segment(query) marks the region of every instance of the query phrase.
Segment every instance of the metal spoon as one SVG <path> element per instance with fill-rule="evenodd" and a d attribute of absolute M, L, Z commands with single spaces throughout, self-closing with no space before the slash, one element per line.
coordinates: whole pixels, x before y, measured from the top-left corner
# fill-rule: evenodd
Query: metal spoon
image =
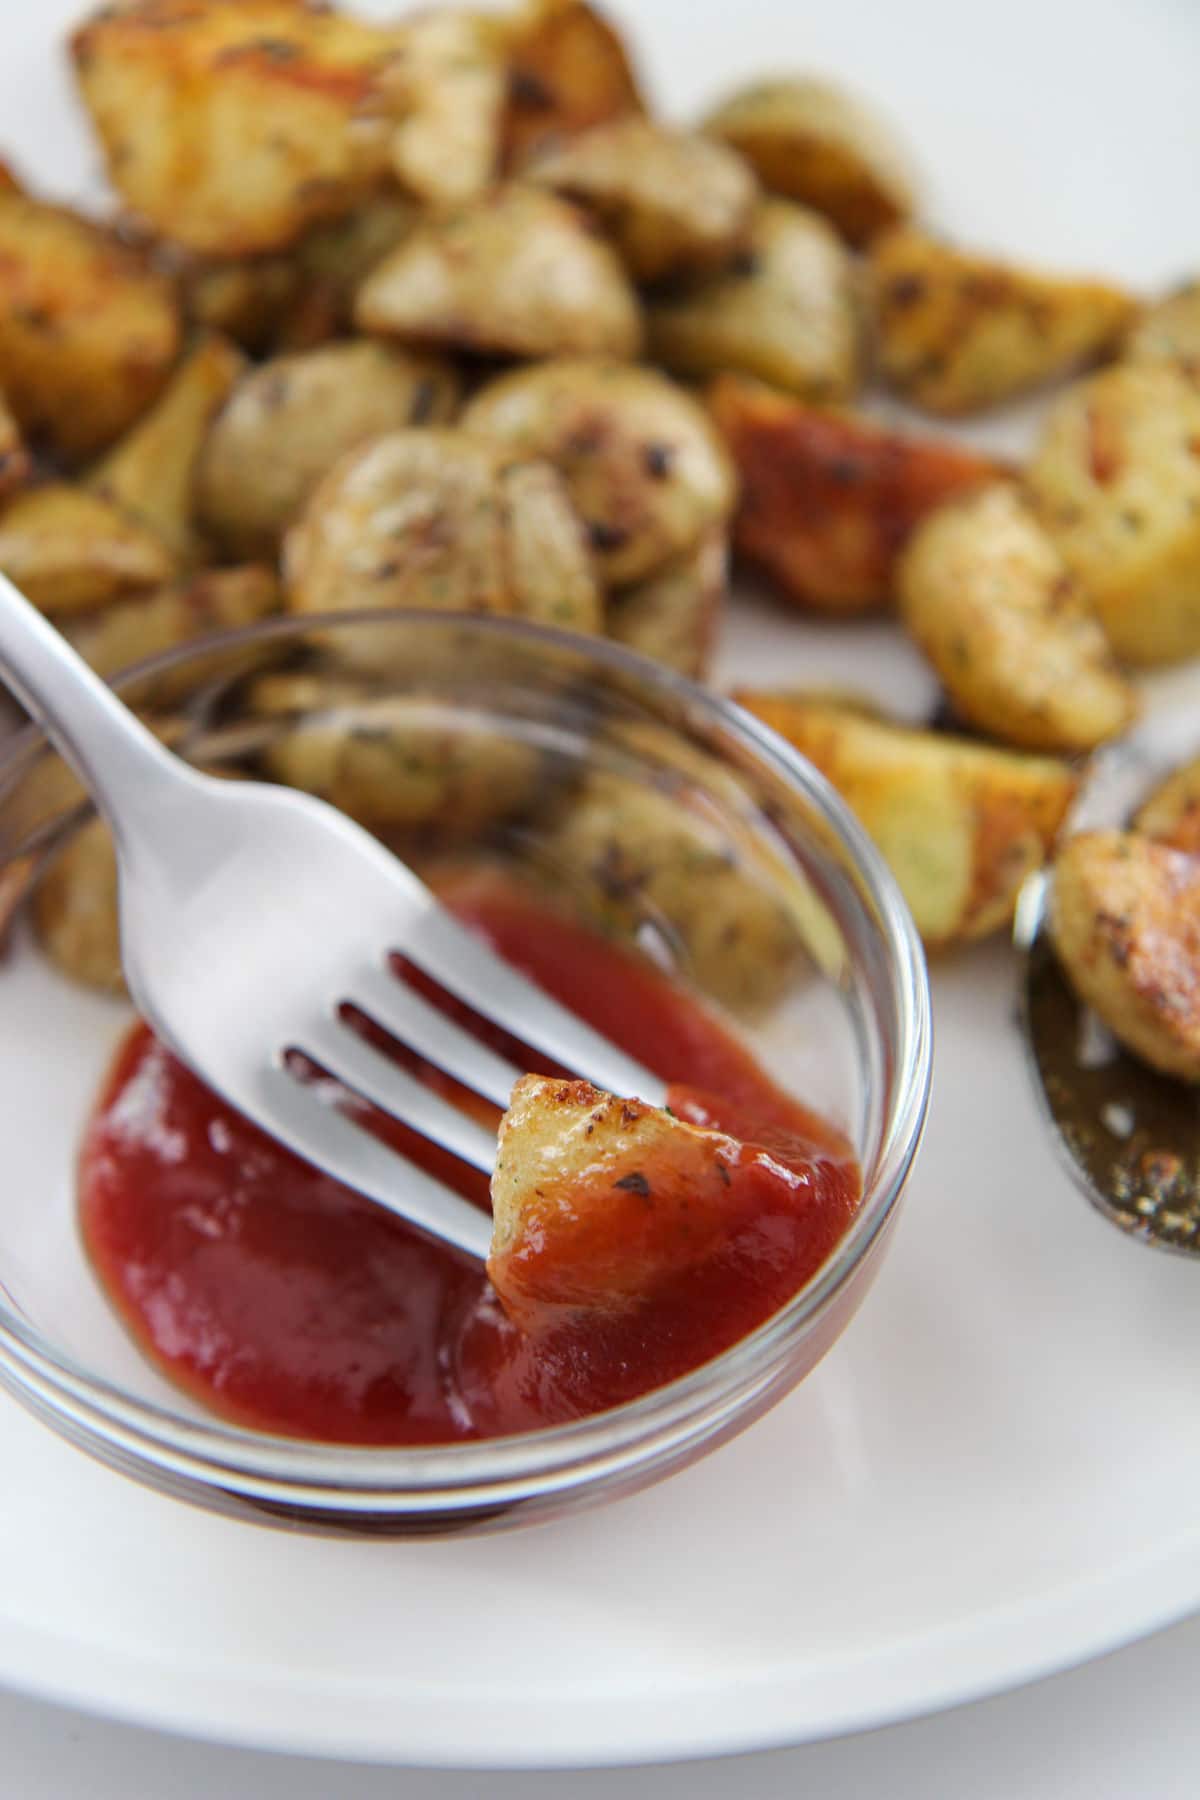
<path fill-rule="evenodd" d="M 1046 925 L 1052 873 L 1044 869 L 1025 882 L 1018 904 L 1013 938 L 1021 955 L 1020 1014 L 1035 1085 L 1064 1164 L 1078 1186 L 1105 1217 L 1132 1237 L 1180 1253 L 1200 1257 L 1200 1090 L 1156 1072 L 1124 1050 L 1072 990 L 1054 954 Z M 1066 832 L 1124 827 L 1147 795 L 1176 768 L 1200 754 L 1200 710 L 1190 708 L 1151 719 L 1121 743 L 1097 754 L 1067 823 Z"/>

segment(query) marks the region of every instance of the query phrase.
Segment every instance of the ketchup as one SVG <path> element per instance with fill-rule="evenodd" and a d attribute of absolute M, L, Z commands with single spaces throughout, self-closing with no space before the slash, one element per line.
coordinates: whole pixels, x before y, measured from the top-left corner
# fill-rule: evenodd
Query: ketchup
<path fill-rule="evenodd" d="M 806 1283 L 841 1238 L 858 1203 L 861 1178 L 841 1135 L 777 1088 L 744 1047 L 698 1002 L 647 962 L 546 906 L 495 873 L 475 872 L 441 883 L 444 900 L 516 965 L 671 1084 L 670 1107 L 680 1118 L 727 1132 L 748 1147 L 731 1170 L 728 1226 L 711 1254 L 630 1307 L 562 1313 L 553 1309 L 529 1330 L 510 1323 L 483 1270 L 298 1159 L 219 1100 L 140 1023 L 124 1039 L 89 1124 L 80 1157 L 80 1220 L 88 1254 L 119 1315 L 152 1363 L 211 1410 L 237 1424 L 309 1439 L 361 1444 L 419 1445 L 498 1435 L 579 1417 L 638 1396 L 713 1357 L 762 1323 Z M 482 1204 L 487 1194 L 480 1177 L 364 1108 L 365 1123 Z M 521 1068 L 559 1073 L 527 1054 Z"/>

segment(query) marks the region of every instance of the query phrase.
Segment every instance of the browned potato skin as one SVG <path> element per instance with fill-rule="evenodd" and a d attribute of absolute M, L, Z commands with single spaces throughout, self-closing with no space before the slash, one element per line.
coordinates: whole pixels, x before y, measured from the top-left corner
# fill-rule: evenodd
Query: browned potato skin
<path fill-rule="evenodd" d="M 1040 443 L 1025 473 L 1031 502 L 1070 569 L 1085 585 L 1116 654 L 1129 663 L 1148 665 L 1177 661 L 1200 652 L 1200 390 L 1169 363 L 1129 363 L 1109 368 L 1074 386 L 1057 401 L 1044 422 Z"/>
<path fill-rule="evenodd" d="M 115 994 L 124 992 L 118 919 L 118 883 L 116 859 L 108 826 L 97 817 L 81 827 L 46 870 L 32 897 L 32 923 L 38 944 L 62 974 L 86 986 Z"/>
<path fill-rule="evenodd" d="M 985 936 L 1010 924 L 1021 883 L 1048 856 L 1077 787 L 1077 775 L 1067 764 L 980 745 L 967 740 L 882 722 L 850 707 L 811 700 L 805 695 L 740 691 L 734 697 L 810 759 L 843 796 L 890 864 L 928 949 L 939 949 Z"/>
<path fill-rule="evenodd" d="M 669 277 L 718 269 L 748 242 L 759 186 L 748 166 L 735 153 L 696 134 L 671 130 L 636 115 L 600 125 L 558 146 L 549 146 L 522 169 L 523 179 L 546 186 L 583 205 L 600 220 L 637 282 L 652 283 Z"/>
<path fill-rule="evenodd" d="M 505 167 L 518 167 L 541 145 L 569 138 L 603 122 L 646 110 L 627 48 L 602 14 L 580 0 L 527 0 L 510 27 L 508 49 L 508 96 L 502 131 Z"/>
<path fill-rule="evenodd" d="M 998 484 L 943 506 L 920 526 L 899 561 L 897 583 L 900 619 L 934 666 L 959 718 L 990 736 L 1025 749 L 1055 753 L 1085 752 L 1126 730 L 1137 710 L 1134 692 L 1122 674 L 1088 599 L 1014 485 Z"/>
<path fill-rule="evenodd" d="M 952 247 L 912 227 L 900 227 L 873 244 L 867 270 L 867 289 L 880 371 L 886 381 L 915 405 L 949 417 L 980 411 L 1052 381 L 1115 350 L 1138 308 L 1129 293 L 1096 280 L 1047 276 Z"/>
<path fill-rule="evenodd" d="M 401 27 L 385 28 L 299 0 L 138 0 L 137 4 L 98 12 L 70 40 L 78 84 L 105 153 L 110 178 L 125 202 L 159 234 L 200 253 L 239 256 L 285 248 L 313 223 L 346 211 L 386 173 L 391 125 L 380 80 L 397 47 Z"/>
<path fill-rule="evenodd" d="M 636 356 L 642 344 L 642 322 L 636 298 L 616 254 L 590 233 L 578 211 L 556 196 L 529 185 L 510 183 L 475 203 L 427 218 L 367 276 L 355 305 L 357 328 L 419 345 L 457 348 L 473 352 L 535 358 L 574 354 Z"/>
<path fill-rule="evenodd" d="M 1122 355 L 1130 361 L 1173 364 L 1193 382 L 1200 383 L 1200 281 L 1192 281 L 1146 310 L 1134 325 L 1122 348 Z"/>
<path fill-rule="evenodd" d="M 175 575 L 175 559 L 157 536 L 98 496 L 64 483 L 52 483 L 17 495 L 0 514 L 0 567 L 33 603 L 55 618 L 106 605 L 123 595 L 160 586 Z"/>
<path fill-rule="evenodd" d="M 728 586 L 728 542 L 724 530 L 715 530 L 703 538 L 695 550 L 667 565 L 648 579 L 609 596 L 606 625 L 610 636 L 629 647 L 697 681 L 707 676 L 715 646 Z"/>
<path fill-rule="evenodd" d="M 744 259 L 699 285 L 650 298 L 646 311 L 652 358 L 679 374 L 700 378 L 732 371 L 755 377 L 814 401 L 840 401 L 854 392 L 861 377 L 861 332 L 856 270 L 830 226 L 815 212 L 775 199 L 758 207 Z"/>
<path fill-rule="evenodd" d="M 203 561 L 204 549 L 193 520 L 193 492 L 198 456 L 210 424 L 245 369 L 247 360 L 231 342 L 211 334 L 193 347 L 153 407 L 87 475 L 88 488 L 152 530 L 184 567 Z"/>
<path fill-rule="evenodd" d="M 709 531 L 726 523 L 735 499 L 734 475 L 722 445 L 702 408 L 683 390 L 652 369 L 567 358 L 516 371 L 487 385 L 463 412 L 462 428 L 502 444 L 517 456 L 547 459 L 560 471 L 589 533 L 596 566 L 604 582 L 618 586 L 640 581 L 691 550 Z"/>
<path fill-rule="evenodd" d="M 1132 828 L 1140 834 L 1192 855 L 1200 856 L 1200 758 L 1180 767 L 1150 795 L 1134 817 Z"/>
<path fill-rule="evenodd" d="M 1064 846 L 1055 861 L 1049 920 L 1056 951 L 1077 994 L 1133 1053 L 1165 1074 L 1200 1083 L 1200 859 L 1130 833 L 1106 831 L 1075 834 Z"/>
<path fill-rule="evenodd" d="M 279 610 L 281 597 L 278 579 L 271 568 L 253 565 L 242 568 L 211 570 L 147 596 L 119 602 L 98 612 L 62 621 L 62 632 L 91 666 L 106 678 L 145 658 L 177 648 L 211 633 L 247 626 Z M 172 698 L 177 684 L 163 676 L 154 692 L 155 702 Z M 184 678 L 184 691 L 195 687 L 197 664 L 192 660 Z M 140 689 L 143 701 L 149 697 Z"/>
<path fill-rule="evenodd" d="M 44 205 L 20 194 L 0 193 L 0 390 L 27 436 L 74 460 L 101 449 L 136 419 L 162 388 L 179 351 L 181 330 L 178 307 L 171 284 L 112 236 L 66 209 Z"/>
<path fill-rule="evenodd" d="M 861 247 L 883 230 L 904 220 L 913 210 L 913 189 L 908 156 L 885 122 L 856 97 L 830 84 L 797 77 L 761 82 L 735 93 L 704 121 L 703 130 L 736 148 L 750 163 L 767 189 L 810 207 L 828 217 L 844 238 Z"/>
<path fill-rule="evenodd" d="M 199 454 L 194 485 L 198 520 L 229 554 L 240 557 L 270 556 L 322 475 L 346 452 L 369 440 L 405 426 L 448 422 L 457 406 L 460 385 L 454 370 L 442 360 L 357 341 L 276 357 L 244 374 L 208 431 Z"/>
<path fill-rule="evenodd" d="M 30 476 L 32 465 L 17 423 L 0 393 L 0 500 L 4 499 L 26 483 Z"/>
<path fill-rule="evenodd" d="M 861 613 L 885 604 L 893 597 L 896 559 L 919 521 L 947 500 L 993 481 L 1000 471 L 994 462 L 962 446 L 900 434 L 863 415 L 820 410 L 751 382 L 728 376 L 710 390 L 710 409 L 739 471 L 741 498 L 734 525 L 734 548 L 773 579 L 782 594 L 804 608 L 838 615 Z"/>

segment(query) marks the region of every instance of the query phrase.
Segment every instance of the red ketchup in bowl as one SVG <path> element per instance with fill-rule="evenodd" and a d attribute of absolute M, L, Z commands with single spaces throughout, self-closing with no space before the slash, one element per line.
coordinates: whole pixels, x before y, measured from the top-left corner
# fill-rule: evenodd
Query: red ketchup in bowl
<path fill-rule="evenodd" d="M 355 1444 L 424 1445 L 499 1435 L 567 1421 L 640 1396 L 729 1348 L 784 1305 L 824 1263 L 854 1216 L 862 1185 L 853 1153 L 838 1132 L 779 1089 L 749 1053 L 703 1005 L 647 962 L 487 873 L 460 877 L 442 888 L 448 905 L 557 997 L 671 1084 L 670 1105 L 678 1117 L 725 1132 L 769 1154 L 747 1154 L 731 1167 L 728 1227 L 708 1259 L 631 1307 L 551 1313 L 520 1330 L 508 1320 L 484 1271 L 293 1156 L 238 1115 L 185 1069 L 142 1023 L 133 1027 L 118 1053 L 86 1132 L 80 1159 L 81 1225 L 88 1253 L 107 1294 L 145 1355 L 180 1387 L 230 1423 L 302 1438 Z M 486 1207 L 486 1179 L 373 1113 L 370 1127 Z M 597 1229 L 624 1229 L 621 1205 Z"/>

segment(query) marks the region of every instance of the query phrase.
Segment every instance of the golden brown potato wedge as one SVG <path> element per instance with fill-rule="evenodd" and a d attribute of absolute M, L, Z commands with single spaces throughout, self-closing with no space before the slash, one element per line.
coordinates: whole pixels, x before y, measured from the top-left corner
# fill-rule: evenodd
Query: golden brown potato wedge
<path fill-rule="evenodd" d="M 18 425 L 0 392 L 0 500 L 5 499 L 28 480 L 31 472 L 31 462 Z"/>
<path fill-rule="evenodd" d="M 263 769 L 271 778 L 321 796 L 371 830 L 432 836 L 444 842 L 467 839 L 520 813 L 536 801 L 543 787 L 543 762 L 535 747 L 491 730 L 461 710 L 451 713 L 445 704 L 410 696 L 381 698 L 348 681 L 332 682 L 325 676 L 264 675 L 255 684 L 249 699 L 251 711 L 281 724 L 260 755 Z"/>
<path fill-rule="evenodd" d="M 202 339 L 191 351 L 151 410 L 88 472 L 87 487 L 150 529 L 170 550 L 182 567 L 204 560 L 204 547 L 194 524 L 194 483 L 199 453 L 211 423 L 245 369 L 247 360 L 231 342 L 214 334 Z"/>
<path fill-rule="evenodd" d="M 839 87 L 814 79 L 787 77 L 754 84 L 735 93 L 704 120 L 703 130 L 736 148 L 749 161 L 767 189 L 823 213 L 852 244 L 860 246 L 885 229 L 905 219 L 913 210 L 913 183 L 908 154 L 885 121 L 863 101 Z"/>
<path fill-rule="evenodd" d="M 1192 855 L 1200 855 L 1200 758 L 1180 767 L 1149 795 L 1136 814 L 1131 827 L 1138 833 Z"/>
<path fill-rule="evenodd" d="M 1072 836 L 1055 859 L 1049 918 L 1054 947 L 1076 993 L 1129 1049 L 1161 1072 L 1192 1082 L 1200 1082 L 1200 859 L 1128 832 L 1095 831 Z"/>
<path fill-rule="evenodd" d="M 994 462 L 960 445 L 901 434 L 864 415 L 819 410 L 757 384 L 727 376 L 710 391 L 712 415 L 732 455 L 740 477 L 741 497 L 734 527 L 735 549 L 773 578 L 786 597 L 807 608 L 839 614 L 863 612 L 892 598 L 896 557 L 920 520 L 949 498 L 992 482 L 1000 471 Z"/>
<path fill-rule="evenodd" d="M 32 903 L 32 923 L 38 944 L 60 972 L 83 985 L 116 994 L 125 991 L 120 952 L 117 863 L 109 829 L 103 820 L 96 817 L 80 828 L 46 869 L 34 893 Z"/>
<path fill-rule="evenodd" d="M 727 590 L 728 544 L 725 530 L 719 528 L 706 535 L 694 549 L 644 580 L 610 596 L 607 611 L 607 633 L 619 642 L 696 680 L 703 679 L 709 670 Z"/>
<path fill-rule="evenodd" d="M 1096 280 L 1049 276 L 955 248 L 911 227 L 899 227 L 873 244 L 869 261 L 867 288 L 879 367 L 886 380 L 913 403 L 936 414 L 957 415 L 982 410 L 1062 376 L 1115 350 L 1137 310 L 1133 297 L 1116 286 Z"/>
<path fill-rule="evenodd" d="M 461 422 L 464 429 L 499 442 L 521 457 L 544 458 L 560 470 L 589 532 L 597 568 L 606 582 L 618 585 L 639 581 L 695 547 L 701 538 L 726 521 L 734 501 L 734 475 L 718 436 L 701 407 L 687 393 L 654 370 L 565 358 L 508 374 L 487 385 L 467 407 Z"/>
<path fill-rule="evenodd" d="M 0 513 L 0 567 L 34 604 L 55 617 L 104 606 L 122 595 L 163 585 L 175 574 L 175 560 L 158 536 L 99 496 L 65 483 L 52 483 L 17 495 Z"/>
<path fill-rule="evenodd" d="M 77 29 L 71 44 L 78 84 L 104 151 L 110 179 L 126 204 L 158 234 L 207 255 L 239 256 L 287 247 L 313 222 L 345 212 L 386 173 L 392 123 L 381 80 L 403 34 L 303 0 L 136 0 L 136 4 L 103 9 Z"/>
<path fill-rule="evenodd" d="M 0 388 L 26 435 L 71 458 L 82 457 L 105 446 L 132 422 L 158 394 L 178 354 L 181 330 L 178 307 L 170 281 L 147 268 L 145 261 L 106 232 L 66 209 L 44 205 L 18 194 L 0 194 Z"/>
<path fill-rule="evenodd" d="M 549 142 L 559 142 L 605 121 L 646 111 L 628 51 L 613 26 L 595 9 L 579 0 L 528 0 L 517 13 L 508 33 L 508 97 L 503 126 L 504 148 L 508 167 L 519 166 L 534 150 Z"/>
<path fill-rule="evenodd" d="M 984 733 L 1021 748 L 1057 753 L 1085 752 L 1126 730 L 1136 711 L 1135 693 L 1121 672 L 1089 600 L 1015 485 L 997 484 L 943 506 L 920 525 L 898 564 L 897 590 L 901 620 L 934 666 L 959 718 Z"/>
<path fill-rule="evenodd" d="M 345 342 L 274 358 L 245 373 L 207 434 L 198 461 L 195 486 L 196 513 L 203 526 L 233 556 L 271 555 L 321 476 L 347 451 L 362 443 L 405 426 L 448 422 L 457 406 L 460 385 L 453 369 L 442 360 L 367 342 Z"/>
<path fill-rule="evenodd" d="M 839 791 L 880 849 L 898 882 L 928 948 L 935 949 L 984 936 L 1009 924 L 1022 881 L 1048 856 L 1077 787 L 1077 774 L 1064 762 L 992 748 L 946 735 L 882 722 L 852 708 L 811 700 L 805 695 L 741 691 L 734 698 L 806 755 Z"/>
<path fill-rule="evenodd" d="M 63 634 L 98 673 L 108 677 L 149 656 L 175 649 L 213 632 L 230 630 L 256 622 L 281 608 L 281 591 L 273 568 L 250 566 L 206 571 L 155 593 L 117 602 L 94 614 L 84 614 L 61 621 Z M 171 700 L 181 684 L 164 675 L 152 692 L 155 703 Z M 198 667 L 193 659 L 183 680 L 184 691 L 194 690 Z M 151 697 L 145 688 L 138 689 L 143 702 Z M 232 669 L 228 658 L 222 658 L 222 671 Z"/>
<path fill-rule="evenodd" d="M 1136 362 L 1166 362 L 1176 366 L 1193 381 L 1200 381 L 1200 281 L 1192 281 L 1147 309 L 1134 326 L 1125 341 L 1122 355 Z"/>
<path fill-rule="evenodd" d="M 507 70 L 503 30 L 496 17 L 462 8 L 442 6 L 410 17 L 402 47 L 387 77 L 388 92 L 395 95 L 400 118 L 391 140 L 391 166 L 402 187 L 425 206 L 457 205 L 481 196 L 498 175 L 507 88 Z"/>
<path fill-rule="evenodd" d="M 754 376 L 812 400 L 834 401 L 850 396 L 861 380 L 860 315 L 852 261 L 827 223 L 814 212 L 777 199 L 763 203 L 757 211 L 745 256 L 720 274 L 687 289 L 651 299 L 646 312 L 650 349 L 655 360 L 679 374 L 704 377 L 730 371 Z"/>
<path fill-rule="evenodd" d="M 1131 363 L 1105 370 L 1075 386 L 1056 402 L 1044 424 L 1040 442 L 1025 476 L 1034 507 L 1070 569 L 1084 584 L 1117 655 L 1132 663 L 1149 665 L 1180 660 L 1200 651 L 1200 390 L 1171 364 Z"/>
<path fill-rule="evenodd" d="M 300 519 L 286 536 L 284 561 L 289 607 L 298 612 L 394 607 L 420 607 L 455 612 L 523 614 L 528 609 L 543 621 L 552 602 L 591 611 L 599 622 L 599 601 L 582 528 L 572 510 L 565 486 L 548 466 L 530 477 L 529 461 L 494 443 L 452 429 L 430 428 L 392 433 L 344 456 L 318 485 Z M 369 660 L 385 653 L 388 634 L 357 633 L 354 655 Z"/>
<path fill-rule="evenodd" d="M 668 129 L 634 114 L 596 127 L 557 146 L 549 146 L 523 168 L 523 179 L 549 187 L 586 207 L 601 222 L 636 281 L 652 283 L 668 277 L 720 269 L 748 240 L 759 191 L 753 173 L 737 154 L 697 134 Z"/>
<path fill-rule="evenodd" d="M 642 324 L 635 295 L 615 253 L 591 234 L 578 211 L 556 196 L 529 185 L 509 184 L 478 202 L 427 219 L 371 272 L 359 292 L 354 315 L 359 329 L 408 342 L 520 357 L 547 357 L 577 353 L 631 357 L 641 348 Z"/>

